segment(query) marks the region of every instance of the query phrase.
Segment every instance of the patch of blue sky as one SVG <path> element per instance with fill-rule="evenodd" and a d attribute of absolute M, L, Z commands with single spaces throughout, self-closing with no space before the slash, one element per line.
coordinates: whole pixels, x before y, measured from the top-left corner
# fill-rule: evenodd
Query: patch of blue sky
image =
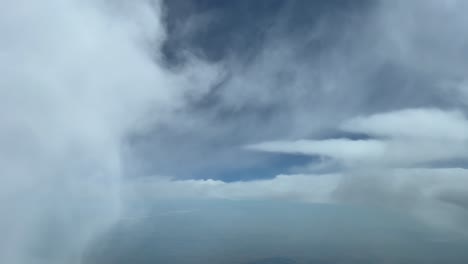
<path fill-rule="evenodd" d="M 292 168 L 302 167 L 312 163 L 316 163 L 320 161 L 320 157 L 313 157 L 304 155 L 294 154 L 293 155 L 278 153 L 261 153 L 257 154 L 265 157 L 262 161 L 247 167 L 229 168 L 209 168 L 198 172 L 192 177 L 200 179 L 212 179 L 221 180 L 226 182 L 243 181 L 248 181 L 273 178 L 280 174 L 285 174 L 290 172 Z"/>

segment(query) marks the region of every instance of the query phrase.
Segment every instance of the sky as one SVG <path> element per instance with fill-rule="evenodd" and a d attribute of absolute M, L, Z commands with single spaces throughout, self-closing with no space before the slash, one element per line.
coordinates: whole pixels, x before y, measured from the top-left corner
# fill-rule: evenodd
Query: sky
<path fill-rule="evenodd" d="M 15 264 L 172 263 L 280 264 L 303 263 L 467 263 L 468 255 L 462 251 L 468 244 L 468 91 L 466 73 L 468 69 L 467 2 L 459 0 L 334 1 L 266 0 L 253 1 L 175 0 L 45 0 L 0 0 L 0 215 L 0 261 Z"/>

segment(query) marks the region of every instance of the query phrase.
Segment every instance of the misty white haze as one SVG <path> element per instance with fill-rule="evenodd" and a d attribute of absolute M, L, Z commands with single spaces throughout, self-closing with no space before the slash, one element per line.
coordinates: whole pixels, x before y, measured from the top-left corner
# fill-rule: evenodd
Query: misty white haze
<path fill-rule="evenodd" d="M 97 242 L 122 223 L 145 221 L 145 226 L 176 225 L 177 221 L 163 221 L 169 217 L 190 219 L 192 214 L 205 220 L 192 225 L 221 227 L 222 233 L 249 234 L 275 223 L 268 231 L 279 235 L 297 227 L 282 222 L 278 226 L 274 219 L 283 217 L 284 201 L 310 205 L 320 214 L 317 204 L 342 209 L 351 224 L 362 212 L 354 207 L 384 210 L 413 219 L 420 225 L 436 231 L 437 239 L 467 243 L 468 213 L 468 89 L 466 77 L 468 69 L 468 3 L 460 0 L 375 1 L 372 8 L 363 15 L 351 14 L 342 34 L 328 43 L 318 58 L 308 59 L 302 43 L 319 39 L 333 30 L 327 18 L 310 28 L 299 38 L 287 38 L 278 33 L 288 16 L 281 13 L 255 56 L 247 62 L 235 54 L 213 62 L 196 48 L 182 47 L 183 64 L 172 66 L 164 58 L 164 46 L 172 37 L 181 40 L 201 33 L 197 31 L 220 18 L 208 11 L 198 16 L 177 18 L 183 30 L 175 33 L 168 29 L 169 3 L 149 0 L 64 0 L 1 0 L 0 9 L 0 264 L 77 264 L 94 263 L 88 255 Z M 256 177 L 255 165 L 267 161 L 264 155 L 307 158 L 306 164 L 281 165 L 266 178 Z M 249 210 L 241 206 L 232 209 L 225 201 L 260 202 L 259 219 L 232 224 L 226 212 Z M 237 253 L 243 242 L 233 242 L 225 256 L 234 256 L 228 263 L 240 263 L 265 249 L 247 249 L 248 253 Z M 202 174 L 212 168 L 219 175 L 234 168 L 247 168 L 248 179 L 237 180 Z M 388 68 L 410 80 L 393 86 L 391 74 L 374 77 Z M 314 217 L 299 205 L 296 217 L 304 217 L 304 231 Z M 197 232 L 176 226 L 168 239 Z M 223 244 L 213 243 L 206 252 L 220 255 Z M 172 208 L 172 202 L 194 200 L 201 204 L 183 203 Z M 205 201 L 221 202 L 221 206 L 205 207 Z M 156 213 L 153 205 L 170 204 Z M 243 36 L 244 41 L 256 41 L 254 36 Z M 312 242 L 299 238 L 290 243 Z M 340 223 L 331 221 L 330 230 Z"/>
<path fill-rule="evenodd" d="M 165 35 L 159 19 L 159 6 L 148 2 L 104 1 L 1 1 L 0 32 L 2 40 L 0 46 L 1 67 L 0 112 L 1 127 L 0 136 L 0 173 L 1 177 L 0 192 L 1 223 L 0 254 L 2 263 L 20 264 L 27 263 L 79 263 L 87 243 L 119 218 L 121 207 L 120 201 L 122 154 L 125 137 L 132 129 L 145 126 L 141 122 L 149 113 L 151 122 L 156 121 L 159 114 L 177 107 L 177 99 L 187 80 L 168 72 L 157 64 L 158 56 L 157 49 Z"/>

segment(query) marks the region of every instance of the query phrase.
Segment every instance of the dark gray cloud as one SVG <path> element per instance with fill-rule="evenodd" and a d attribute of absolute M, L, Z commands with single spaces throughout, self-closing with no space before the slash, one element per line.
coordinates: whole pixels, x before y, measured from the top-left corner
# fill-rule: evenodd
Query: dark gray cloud
<path fill-rule="evenodd" d="M 174 142 L 182 142 L 171 156 L 186 164 L 186 172 L 172 172 L 179 175 L 186 175 L 197 170 L 197 166 L 212 167 L 219 163 L 221 168 L 227 164 L 223 160 L 236 159 L 235 166 L 256 167 L 243 161 L 257 159 L 261 162 L 264 158 L 256 154 L 239 151 L 238 146 L 252 142 L 286 136 L 308 135 L 318 129 L 296 128 L 298 122 L 302 122 L 303 114 L 313 111 L 326 111 L 325 101 L 321 97 L 329 97 L 324 90 L 322 82 L 328 82 L 328 78 L 315 70 L 326 65 L 320 61 L 328 61 L 334 46 L 342 42 L 343 34 L 347 29 L 347 21 L 367 13 L 368 8 L 364 1 L 358 5 L 347 2 L 340 4 L 328 1 L 313 3 L 299 2 L 279 2 L 275 3 L 257 2 L 236 2 L 228 4 L 218 4 L 210 1 L 176 2 L 169 1 L 166 6 L 167 24 L 169 37 L 166 43 L 171 50 L 165 53 L 183 55 L 201 52 L 198 56 L 206 57 L 220 64 L 224 73 L 218 84 L 209 89 L 206 93 L 195 96 L 188 95 L 186 107 L 176 114 L 177 123 L 170 122 L 165 126 L 158 125 L 157 131 L 151 131 L 145 135 L 140 135 L 135 139 L 136 152 L 143 151 L 138 160 L 149 158 L 148 162 L 161 169 L 167 161 L 159 153 L 156 147 Z M 199 151 L 210 160 L 204 164 L 197 159 Z M 168 55 L 169 63 L 173 55 Z M 214 157 L 217 161 L 211 162 Z"/>
<path fill-rule="evenodd" d="M 139 167 L 129 164 L 130 174 L 144 175 L 157 174 L 169 174 L 181 177 L 198 177 L 206 171 L 217 171 L 222 179 L 225 169 L 229 175 L 231 166 L 255 170 L 270 162 L 263 154 L 241 151 L 238 146 L 277 139 L 320 138 L 332 137 L 338 133 L 337 126 L 345 120 L 357 116 L 409 108 L 435 107 L 445 109 L 462 106 L 460 91 L 455 87 L 462 77 L 460 69 L 464 66 L 462 57 L 454 54 L 464 54 L 460 15 L 448 7 L 439 13 L 438 4 L 415 1 L 405 4 L 398 2 L 394 4 L 371 1 L 284 1 L 262 2 L 240 1 L 225 3 L 213 1 L 167 1 L 165 5 L 165 20 L 168 31 L 165 60 L 176 69 L 194 54 L 217 64 L 221 70 L 218 82 L 201 93 L 186 94 L 186 105 L 173 114 L 175 119 L 135 136 L 131 144 L 130 152 L 139 162 Z M 436 21 L 444 18 L 444 13 L 455 12 L 444 24 L 455 24 L 450 29 L 440 24 L 431 26 L 414 18 L 419 17 Z M 174 161 L 185 166 L 173 166 Z"/>

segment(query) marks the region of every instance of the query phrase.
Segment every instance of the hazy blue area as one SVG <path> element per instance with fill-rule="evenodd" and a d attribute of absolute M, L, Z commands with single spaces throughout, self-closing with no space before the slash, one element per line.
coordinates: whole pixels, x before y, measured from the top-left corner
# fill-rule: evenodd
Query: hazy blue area
<path fill-rule="evenodd" d="M 396 212 L 388 212 L 374 208 L 350 207 L 327 205 L 311 205 L 296 203 L 276 202 L 197 201 L 168 201 L 155 204 L 151 214 L 144 217 L 124 220 L 93 244 L 88 253 L 87 264 L 171 263 L 254 264 L 284 264 L 301 263 L 314 264 L 339 263 L 468 263 L 468 254 L 466 248 L 468 241 L 459 237 L 443 235 L 427 228 L 415 221 Z"/>

